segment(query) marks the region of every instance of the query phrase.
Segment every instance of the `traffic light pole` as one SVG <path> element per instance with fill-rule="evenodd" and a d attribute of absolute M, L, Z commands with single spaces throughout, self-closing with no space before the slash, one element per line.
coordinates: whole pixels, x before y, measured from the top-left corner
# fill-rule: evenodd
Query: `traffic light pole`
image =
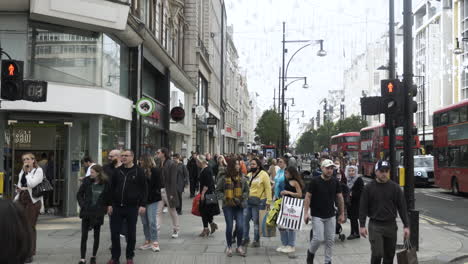
<path fill-rule="evenodd" d="M 411 89 L 413 84 L 413 66 L 412 61 L 413 57 L 412 26 L 413 22 L 412 5 L 412 0 L 404 0 L 403 16 L 404 28 L 404 54 L 403 58 L 404 70 L 403 78 L 405 95 L 404 142 L 404 156 L 405 178 L 405 185 L 404 190 L 405 198 L 408 209 L 410 224 L 410 229 L 411 233 L 410 238 L 411 243 L 417 250 L 419 246 L 419 212 L 415 210 L 414 181 L 414 168 L 413 145 L 413 133 L 412 129 L 413 125 L 413 113 L 410 108 L 412 101 Z"/>
<path fill-rule="evenodd" d="M 393 181 L 397 182 L 396 149 L 395 126 L 395 120 L 393 115 L 386 114 L 385 118 L 386 122 L 386 126 L 388 130 L 389 136 L 389 153 L 390 159 L 389 159 L 391 166 L 390 176 Z M 389 79 L 395 79 L 395 33 L 394 24 L 395 26 L 394 17 L 394 0 L 389 0 L 389 60 L 388 69 Z"/>

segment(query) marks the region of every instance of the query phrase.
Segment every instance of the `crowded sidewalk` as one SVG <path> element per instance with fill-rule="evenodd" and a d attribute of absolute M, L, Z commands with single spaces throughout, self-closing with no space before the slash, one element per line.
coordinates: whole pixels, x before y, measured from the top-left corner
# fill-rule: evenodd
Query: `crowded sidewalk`
<path fill-rule="evenodd" d="M 235 254 L 231 259 L 225 256 L 225 228 L 224 217 L 220 215 L 216 216 L 214 220 L 219 226 L 218 230 L 208 238 L 200 238 L 198 235 L 202 228 L 201 218 L 194 216 L 190 213 L 192 202 L 186 191 L 183 195 L 183 213 L 180 218 L 181 228 L 179 238 L 175 239 L 171 238 L 171 224 L 165 224 L 161 227 L 160 238 L 161 252 L 135 250 L 135 263 L 175 263 L 179 264 L 192 263 L 201 263 L 205 264 L 216 263 L 305 263 L 306 253 L 309 244 L 308 240 L 310 225 L 306 225 L 301 232 L 298 232 L 297 239 L 296 254 L 289 256 L 275 251 L 280 244 L 279 231 L 275 237 L 267 238 L 262 236 L 260 248 L 247 248 L 247 257 L 243 258 Z M 37 244 L 37 254 L 33 263 L 50 264 L 77 263 L 79 259 L 80 235 L 81 222 L 79 218 L 61 218 L 49 216 L 40 216 L 37 226 L 38 233 Z M 418 253 L 419 263 L 431 264 L 440 263 L 448 263 L 453 260 L 457 263 L 464 263 L 468 260 L 455 260 L 468 254 L 468 237 L 434 226 L 421 219 L 420 224 L 420 249 Z M 350 263 L 354 264 L 369 263 L 370 259 L 370 248 L 368 240 L 362 238 L 349 241 L 336 241 L 333 254 L 333 263 Z M 97 263 L 105 263 L 110 257 L 110 234 L 107 215 L 104 225 L 101 229 L 101 243 L 97 258 Z M 137 230 L 137 247 L 144 242 L 142 227 L 140 219 L 138 219 Z M 315 263 L 323 263 L 323 247 L 317 253 Z M 348 222 L 343 225 L 343 233 L 348 236 L 350 228 Z M 400 224 L 398 232 L 399 237 L 398 242 L 402 242 L 402 228 Z M 164 222 L 168 223 L 170 217 L 168 213 L 163 215 Z M 121 238 L 121 243 L 125 246 L 125 239 Z M 89 251 L 92 243 L 88 243 Z"/>

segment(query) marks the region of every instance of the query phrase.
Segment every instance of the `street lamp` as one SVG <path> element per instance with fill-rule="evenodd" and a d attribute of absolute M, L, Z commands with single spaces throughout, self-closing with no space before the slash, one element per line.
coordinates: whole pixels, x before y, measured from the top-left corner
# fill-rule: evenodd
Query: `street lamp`
<path fill-rule="evenodd" d="M 456 38 L 456 47 L 453 51 L 454 54 L 457 55 L 463 54 L 464 52 L 463 48 L 460 48 L 460 45 L 459 38 Z M 464 38 L 461 40 L 464 41 Z"/>
<path fill-rule="evenodd" d="M 283 155 L 285 151 L 286 140 L 285 129 L 285 108 L 284 101 L 285 97 L 284 95 L 287 85 L 285 88 L 285 81 L 287 78 L 287 74 L 289 66 L 292 60 L 297 53 L 303 49 L 311 45 L 316 43 L 320 44 L 320 49 L 317 53 L 317 57 L 318 56 L 322 57 L 327 55 L 326 51 L 323 48 L 323 44 L 324 40 L 294 40 L 286 41 L 286 24 L 287 23 L 283 22 L 282 58 L 282 64 L 281 91 L 282 95 L 281 96 L 282 100 L 281 111 L 281 118 L 282 122 L 281 127 L 281 140 L 280 145 L 281 155 Z M 308 43 L 294 52 L 287 63 L 287 65 L 285 68 L 285 53 L 287 52 L 286 47 L 286 43 Z M 309 86 L 304 82 L 303 88 L 307 89 Z"/>

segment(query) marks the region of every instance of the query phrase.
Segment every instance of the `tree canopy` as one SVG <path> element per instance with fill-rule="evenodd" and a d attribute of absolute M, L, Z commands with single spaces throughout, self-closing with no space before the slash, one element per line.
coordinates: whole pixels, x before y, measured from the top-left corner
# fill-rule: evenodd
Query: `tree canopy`
<path fill-rule="evenodd" d="M 255 132 L 259 138 L 261 143 L 267 145 L 277 145 L 279 146 L 281 138 L 281 115 L 272 109 L 263 112 L 262 116 L 259 120 L 255 129 Z M 286 131 L 286 145 L 289 141 L 289 135 Z M 286 122 L 285 123 L 285 129 L 287 129 Z"/>
<path fill-rule="evenodd" d="M 329 121 L 326 122 L 316 130 L 311 130 L 304 132 L 298 140 L 296 147 L 296 151 L 299 153 L 309 153 L 320 152 L 325 148 L 329 148 L 330 140 L 331 136 L 341 133 L 346 132 L 359 132 L 363 128 L 367 126 L 367 121 L 363 120 L 358 116 L 352 115 L 352 116 L 334 123 Z"/>

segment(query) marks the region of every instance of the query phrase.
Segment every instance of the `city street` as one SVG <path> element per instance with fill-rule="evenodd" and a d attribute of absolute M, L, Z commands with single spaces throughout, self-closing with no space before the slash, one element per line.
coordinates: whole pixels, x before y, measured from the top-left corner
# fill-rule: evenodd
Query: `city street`
<path fill-rule="evenodd" d="M 208 238 L 199 238 L 198 235 L 201 230 L 201 219 L 190 214 L 191 200 L 184 194 L 184 211 L 181 217 L 181 231 L 179 239 L 170 239 L 170 219 L 168 213 L 163 216 L 164 223 L 160 235 L 161 252 L 144 251 L 136 250 L 135 263 L 147 264 L 154 263 L 194 264 L 241 263 L 273 263 L 277 264 L 294 263 L 305 263 L 305 258 L 310 226 L 305 226 L 302 232 L 298 233 L 296 255 L 291 258 L 283 254 L 278 253 L 274 250 L 280 245 L 278 232 L 276 237 L 268 238 L 261 238 L 261 248 L 248 248 L 247 258 L 234 255 L 231 259 L 225 256 L 224 218 L 220 216 L 214 217 L 219 226 L 219 230 Z M 41 216 L 38 225 L 38 251 L 34 263 L 49 264 L 77 263 L 79 259 L 80 225 L 80 218 L 65 218 L 46 216 Z M 418 254 L 420 263 L 427 264 L 447 263 L 455 258 L 464 256 L 468 250 L 468 238 L 425 220 L 421 219 L 420 224 L 420 250 Z M 334 250 L 334 263 L 359 264 L 369 263 L 370 247 L 367 238 L 349 241 L 337 241 Z M 110 256 L 109 248 L 110 244 L 109 227 L 107 221 L 101 230 L 101 243 L 98 255 L 98 263 L 105 263 Z M 137 223 L 137 246 L 143 242 L 141 221 Z M 317 253 L 316 263 L 322 263 L 323 257 L 323 247 Z M 343 224 L 344 234 L 349 234 L 349 223 Z M 91 235 L 88 241 L 88 257 L 91 250 L 92 242 Z M 125 241 L 121 238 L 121 244 L 125 246 Z M 402 241 L 401 236 L 398 241 Z"/>

